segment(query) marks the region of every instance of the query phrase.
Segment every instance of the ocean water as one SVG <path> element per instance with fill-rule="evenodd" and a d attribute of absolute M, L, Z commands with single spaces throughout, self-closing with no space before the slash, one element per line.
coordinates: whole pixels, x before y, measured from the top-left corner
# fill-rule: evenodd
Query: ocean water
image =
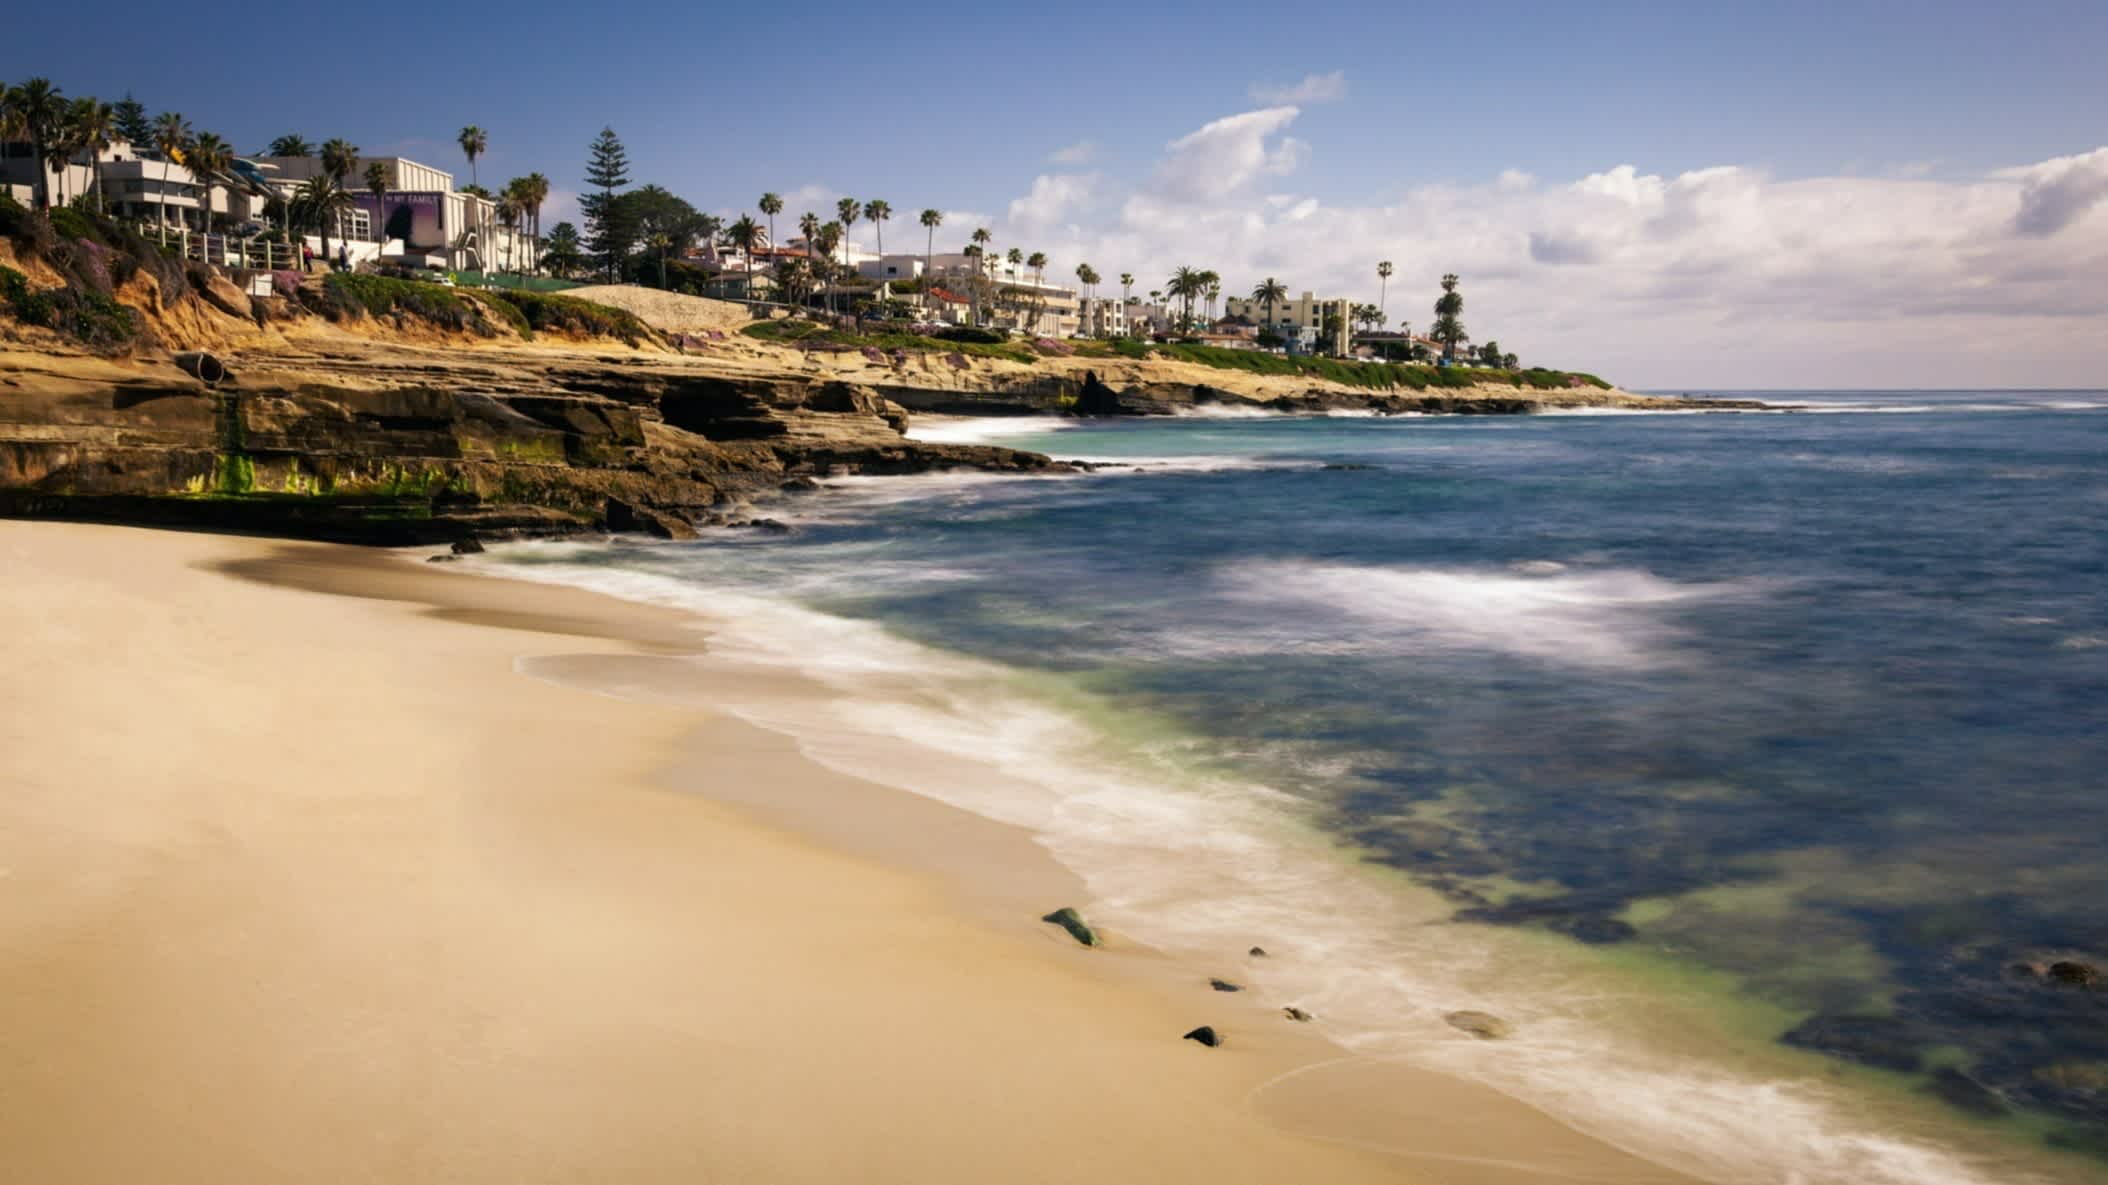
<path fill-rule="evenodd" d="M 1962 1182 L 2108 1179 L 2108 994 L 2045 974 L 2054 963 L 2108 964 L 2108 392 L 1783 394 L 1799 413 L 975 422 L 930 430 L 1102 463 L 1078 477 L 847 479 L 793 505 L 793 536 L 504 547 L 488 561 L 508 571 L 731 614 L 713 663 L 803 669 L 838 691 L 824 711 L 733 702 L 829 763 L 886 781 L 888 743 L 946 752 L 954 772 L 903 787 L 1028 827 L 1091 888 L 1090 912 L 1142 940 L 1194 956 L 1268 946 L 1255 986 L 1306 1006 L 1350 1050 L 1439 1066 L 1491 1083 L 1609 1139 L 1721 1181 Z M 1441 1020 L 1456 1008 L 1493 1010 L 1517 1026 L 1508 1041 L 1472 1041 Z"/>

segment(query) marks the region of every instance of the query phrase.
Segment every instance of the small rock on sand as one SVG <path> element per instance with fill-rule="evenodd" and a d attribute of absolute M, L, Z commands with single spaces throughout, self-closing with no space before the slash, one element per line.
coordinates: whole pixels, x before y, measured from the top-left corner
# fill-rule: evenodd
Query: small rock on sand
<path fill-rule="evenodd" d="M 1513 1026 L 1503 1019 L 1486 1012 L 1473 1010 L 1462 1010 L 1448 1013 L 1444 1018 L 1450 1025 L 1481 1039 L 1491 1040 L 1504 1038 L 1512 1034 Z"/>
<path fill-rule="evenodd" d="M 1243 990 L 1241 985 L 1218 978 L 1210 978 L 1210 987 L 1219 992 L 1239 992 Z"/>
<path fill-rule="evenodd" d="M 1309 1022 L 1312 1018 L 1312 1014 L 1298 1007 L 1288 1006 L 1283 1009 L 1284 1015 L 1289 1019 L 1299 1022 Z"/>
<path fill-rule="evenodd" d="M 1184 1034 L 1182 1039 L 1195 1041 L 1207 1047 L 1213 1048 L 1222 1044 L 1222 1039 L 1211 1026 L 1203 1025 Z"/>
<path fill-rule="evenodd" d="M 1268 953 L 1263 947 L 1257 946 L 1252 946 L 1247 954 L 1252 957 L 1267 957 Z"/>
<path fill-rule="evenodd" d="M 1042 917 L 1041 921 L 1061 926 L 1082 945 L 1089 946 L 1099 945 L 1099 940 L 1095 933 L 1085 922 L 1073 907 L 1063 907 Z"/>

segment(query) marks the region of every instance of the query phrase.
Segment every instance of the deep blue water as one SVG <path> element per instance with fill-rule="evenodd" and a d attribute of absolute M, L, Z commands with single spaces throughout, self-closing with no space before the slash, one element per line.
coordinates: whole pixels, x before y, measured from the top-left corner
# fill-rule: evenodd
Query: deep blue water
<path fill-rule="evenodd" d="M 1893 1067 L 1963 1106 L 2031 1110 L 2063 1141 L 2108 1146 L 2108 991 L 2052 982 L 2041 971 L 2060 960 L 2108 968 L 2108 402 L 2101 393 L 1816 395 L 1813 414 L 1221 419 L 1093 424 L 1009 441 L 1056 455 L 1134 462 L 1076 479 L 853 484 L 805 504 L 813 519 L 787 541 L 624 549 L 595 559 L 792 597 L 947 650 L 1055 673 L 1119 708 L 1173 722 L 1192 739 L 1190 760 L 1288 789 L 1332 833 L 1448 896 L 1462 922 L 1547 928 L 1591 944 L 1636 944 L 1722 972 L 1783 1013 L 1796 1043 Z"/>

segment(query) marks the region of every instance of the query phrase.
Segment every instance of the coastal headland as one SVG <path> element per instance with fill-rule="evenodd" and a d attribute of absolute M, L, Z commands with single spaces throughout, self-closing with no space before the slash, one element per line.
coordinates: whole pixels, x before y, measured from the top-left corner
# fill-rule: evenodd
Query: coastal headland
<path fill-rule="evenodd" d="M 912 415 L 1172 415 L 1198 411 L 1513 414 L 1568 407 L 1725 409 L 1753 405 L 1647 397 L 1552 372 L 1385 370 L 1387 387 L 1214 364 L 1225 351 L 1127 355 L 1104 349 L 857 348 L 759 333 L 747 306 L 632 288 L 581 289 L 568 296 L 507 296 L 362 275 L 308 278 L 253 296 L 216 271 L 143 253 L 112 272 L 120 247 L 25 237 L 0 242 L 0 265 L 23 277 L 24 305 L 0 309 L 0 515 L 185 525 L 387 545 L 633 529 L 680 539 L 703 527 L 774 528 L 765 503 L 828 475 L 913 473 L 948 468 L 1053 472 L 1058 461 L 1019 450 L 921 442 L 904 435 Z"/>
<path fill-rule="evenodd" d="M 39 624 L 0 643 L 9 670 L 0 735 L 8 792 L 0 809 L 0 1044 L 10 1051 L 0 1142 L 22 1180 L 78 1182 L 415 1181 L 1438 1181 L 1503 1185 L 1681 1180 L 1485 1089 L 1379 1060 L 1351 1058 L 1257 992 L 1224 994 L 1206 976 L 1243 974 L 1241 949 L 1207 970 L 1180 965 L 1113 933 L 1092 949 L 1038 919 L 1078 888 L 1024 833 L 821 768 L 785 738 L 711 709 L 707 688 L 654 673 L 710 645 L 707 626 L 677 613 L 562 588 L 459 576 L 373 550 L 87 524 L 0 523 L 8 618 Z M 1179 1037 L 1203 1023 L 1223 1037 L 1216 1049 Z M 772 694 L 805 694 L 791 675 Z"/>

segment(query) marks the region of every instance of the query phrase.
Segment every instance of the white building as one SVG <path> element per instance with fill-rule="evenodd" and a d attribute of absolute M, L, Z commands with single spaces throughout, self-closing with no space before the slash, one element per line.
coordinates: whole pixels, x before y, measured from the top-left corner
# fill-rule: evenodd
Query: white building
<path fill-rule="evenodd" d="M 1267 306 L 1261 302 L 1239 297 L 1228 297 L 1224 303 L 1225 316 L 1245 318 L 1263 329 L 1271 329 L 1285 337 L 1295 337 L 1291 330 L 1308 330 L 1310 339 L 1326 352 L 1341 355 L 1348 353 L 1352 302 L 1345 298 L 1317 298 L 1307 290 L 1299 297 L 1274 301 L 1270 321 Z M 1337 330 L 1327 340 L 1324 331 L 1327 317 L 1337 317 Z"/>
<path fill-rule="evenodd" d="M 54 169 L 39 169 L 26 142 L 0 143 L 0 188 L 22 205 L 31 205 L 40 172 L 54 206 L 95 192 L 99 181 L 104 207 L 114 216 L 158 225 L 164 217 L 172 230 L 204 231 L 203 211 L 207 189 L 185 165 L 139 154 L 128 142 L 117 141 L 92 164 L 80 159 Z M 232 229 L 262 217 L 263 195 L 239 175 L 215 179 L 210 198 L 215 230 Z"/>
<path fill-rule="evenodd" d="M 362 158 L 346 184 L 353 197 L 353 208 L 346 212 L 334 235 L 358 244 L 354 256 L 376 256 L 450 270 L 513 271 L 533 267 L 529 237 L 500 221 L 495 200 L 456 190 L 452 173 L 401 157 Z M 261 157 L 255 162 L 281 194 L 289 197 L 323 171 L 320 157 Z M 385 193 L 378 201 L 364 183 L 366 168 L 380 164 Z"/>
<path fill-rule="evenodd" d="M 1113 338 L 1132 336 L 1136 322 L 1131 321 L 1129 314 L 1142 306 L 1111 298 L 1089 298 L 1080 302 L 1078 313 L 1079 327 L 1078 331 L 1081 336 L 1093 338 Z"/>
<path fill-rule="evenodd" d="M 925 274 L 926 258 L 919 254 L 885 254 L 857 264 L 858 273 L 866 278 L 883 281 L 917 279 Z"/>

